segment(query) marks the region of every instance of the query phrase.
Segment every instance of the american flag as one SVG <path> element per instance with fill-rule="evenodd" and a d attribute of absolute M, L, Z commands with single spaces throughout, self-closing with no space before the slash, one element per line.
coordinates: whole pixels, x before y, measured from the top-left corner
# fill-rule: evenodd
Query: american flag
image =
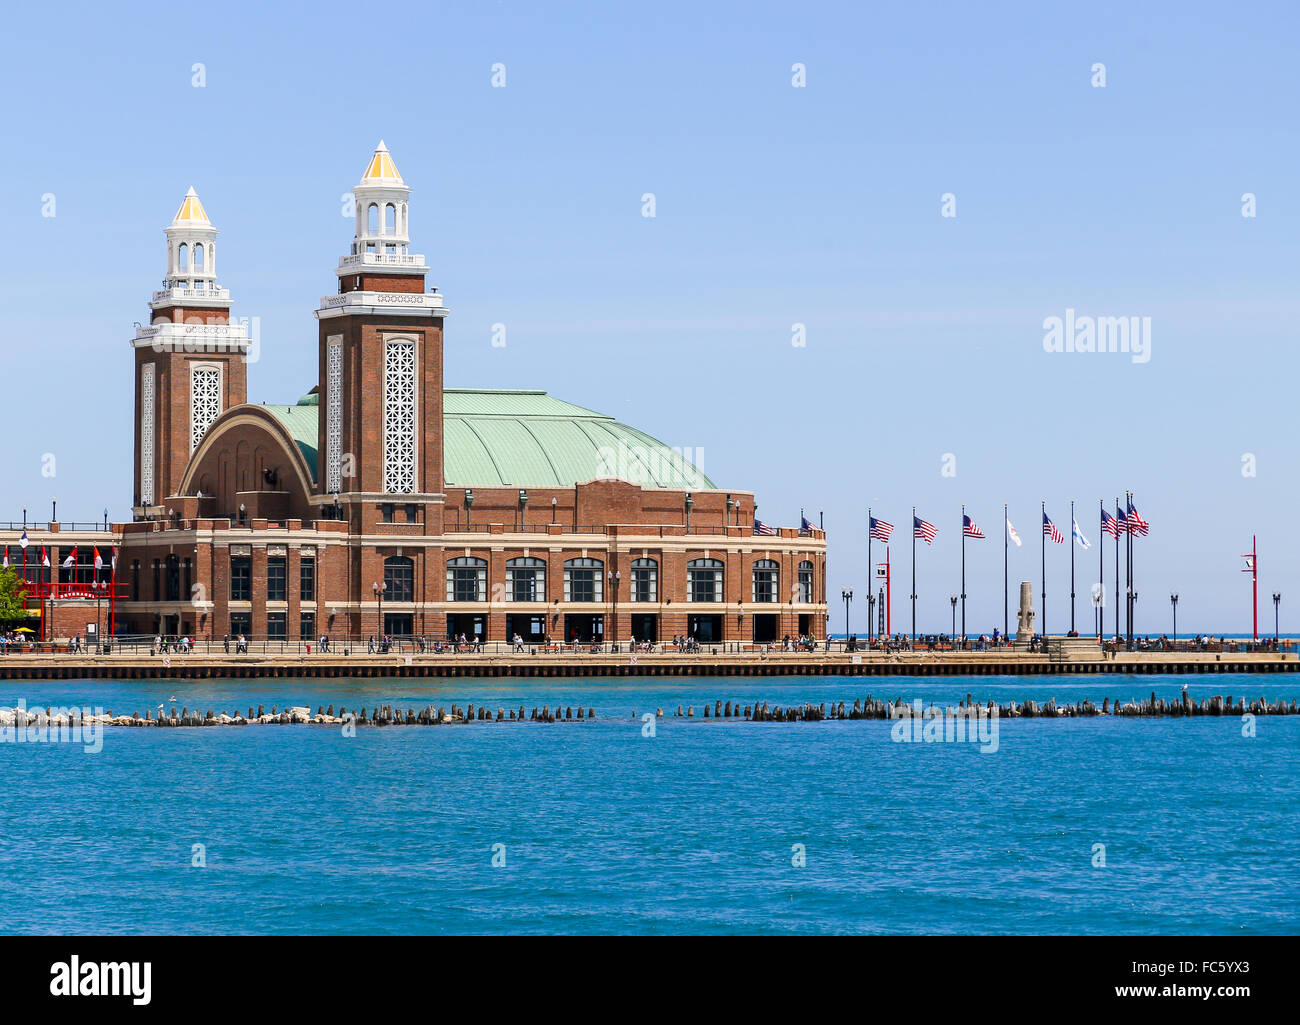
<path fill-rule="evenodd" d="M 1102 516 L 1102 529 L 1116 539 L 1123 531 L 1123 526 L 1112 516 L 1107 511 L 1103 509 L 1101 514 Z"/>
<path fill-rule="evenodd" d="M 937 537 L 938 530 L 934 525 L 914 515 L 914 539 L 924 539 L 928 545 Z"/>
<path fill-rule="evenodd" d="M 973 538 L 985 538 L 985 535 L 969 516 L 964 514 L 963 517 L 963 536 Z"/>
<path fill-rule="evenodd" d="M 1116 518 L 1117 520 L 1117 535 L 1125 533 L 1129 530 L 1129 525 L 1124 513 L 1122 510 L 1117 510 Z"/>
<path fill-rule="evenodd" d="M 1060 531 L 1052 522 L 1045 512 L 1043 515 L 1043 534 L 1055 543 L 1064 543 L 1064 538 Z"/>
<path fill-rule="evenodd" d="M 870 521 L 870 536 L 874 539 L 887 543 L 890 539 L 894 526 L 893 524 L 871 516 Z"/>
<path fill-rule="evenodd" d="M 755 518 L 754 523 L 753 531 L 755 535 L 762 535 L 767 536 L 776 535 L 778 532 L 776 528 L 770 526 Z"/>
<path fill-rule="evenodd" d="M 1135 534 L 1141 536 L 1147 536 L 1149 528 L 1149 523 L 1141 518 L 1130 499 L 1128 502 L 1128 515 L 1129 529 Z"/>

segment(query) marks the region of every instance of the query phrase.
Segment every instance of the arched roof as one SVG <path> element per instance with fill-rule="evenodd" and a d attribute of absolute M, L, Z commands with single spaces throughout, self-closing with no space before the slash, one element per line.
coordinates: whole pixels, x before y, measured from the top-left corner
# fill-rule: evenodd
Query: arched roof
<path fill-rule="evenodd" d="M 616 477 L 649 487 L 694 490 L 714 490 L 714 483 L 680 453 L 647 434 L 606 415 L 554 398 L 539 390 L 448 389 L 444 391 L 444 482 L 451 487 L 564 487 L 598 478 Z M 318 396 L 305 396 L 297 406 L 262 406 L 280 420 L 301 451 L 313 474 L 317 474 Z"/>

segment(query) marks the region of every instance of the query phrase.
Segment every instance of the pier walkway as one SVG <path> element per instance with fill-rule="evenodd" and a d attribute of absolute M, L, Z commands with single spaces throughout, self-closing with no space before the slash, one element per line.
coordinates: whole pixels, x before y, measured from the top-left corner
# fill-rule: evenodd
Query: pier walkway
<path fill-rule="evenodd" d="M 1009 649 L 978 652 L 932 652 L 694 653 L 484 653 L 430 654 L 302 653 L 250 654 L 199 653 L 151 655 L 147 652 L 52 654 L 12 653 L 0 658 L 0 680 L 102 679 L 106 680 L 173 679 L 489 677 L 639 677 L 938 676 L 1280 673 L 1300 671 L 1300 658 L 1293 652 L 1138 652 L 1078 658 L 1057 653 L 1032 654 Z"/>

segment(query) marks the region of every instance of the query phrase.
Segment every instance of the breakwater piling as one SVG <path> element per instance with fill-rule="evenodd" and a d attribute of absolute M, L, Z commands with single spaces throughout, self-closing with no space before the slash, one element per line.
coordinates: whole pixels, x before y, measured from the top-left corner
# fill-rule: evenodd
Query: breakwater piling
<path fill-rule="evenodd" d="M 1218 695 L 1195 701 L 1184 691 L 1179 699 L 1160 699 L 1153 691 L 1148 698 L 1105 698 L 1099 706 L 1088 698 L 1073 704 L 1058 704 L 1054 697 L 1041 704 L 1032 699 L 1021 702 L 974 702 L 969 694 L 955 706 L 923 705 L 920 701 L 886 700 L 867 695 L 847 705 L 845 701 L 778 705 L 765 700 L 747 703 L 720 699 L 703 705 L 697 718 L 695 705 L 677 705 L 675 718 L 743 722 L 780 723 L 900 719 L 935 716 L 1014 719 L 1098 717 L 1151 718 L 1300 715 L 1297 699 L 1273 701 Z M 403 709 L 389 704 L 352 710 L 318 706 L 314 714 L 308 705 L 249 707 L 246 715 L 236 710 L 224 712 L 173 707 L 115 716 L 112 710 L 94 714 L 84 708 L 0 708 L 0 727 L 101 725 L 162 728 L 267 725 L 431 726 L 476 723 L 578 723 L 596 721 L 595 707 L 576 705 L 506 708 L 472 704 Z M 665 714 L 661 707 L 653 714 L 662 720 Z"/>

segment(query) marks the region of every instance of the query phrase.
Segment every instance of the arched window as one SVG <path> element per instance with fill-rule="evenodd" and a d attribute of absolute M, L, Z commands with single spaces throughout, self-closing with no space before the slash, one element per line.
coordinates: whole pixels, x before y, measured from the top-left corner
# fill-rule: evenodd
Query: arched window
<path fill-rule="evenodd" d="M 564 568 L 564 601 L 569 602 L 603 602 L 604 565 L 601 560 L 588 558 L 567 559 Z"/>
<path fill-rule="evenodd" d="M 797 602 L 805 604 L 813 604 L 814 576 L 814 570 L 813 563 L 805 560 L 800 562 L 798 569 L 798 591 Z"/>
<path fill-rule="evenodd" d="M 384 559 L 384 583 L 386 587 L 385 596 L 386 600 L 396 602 L 414 602 L 414 564 L 412 558 L 401 556 L 395 556 Z"/>
<path fill-rule="evenodd" d="M 448 601 L 464 602 L 487 601 L 487 562 L 483 559 L 468 557 L 461 557 L 449 561 L 447 565 L 446 586 Z"/>
<path fill-rule="evenodd" d="M 396 233 L 396 208 L 394 204 L 390 203 L 385 206 L 384 211 L 385 234 L 392 235 Z"/>
<path fill-rule="evenodd" d="M 723 562 L 715 559 L 699 559 L 688 562 L 688 602 L 720 602 L 724 600 L 723 583 Z"/>
<path fill-rule="evenodd" d="M 372 203 L 368 209 L 368 234 L 372 236 L 378 234 L 379 216 L 379 210 L 377 204 Z"/>
<path fill-rule="evenodd" d="M 632 581 L 630 591 L 630 600 L 636 602 L 657 602 L 657 580 L 658 564 L 656 560 L 649 558 L 640 558 L 633 561 L 632 566 Z"/>
<path fill-rule="evenodd" d="M 758 603 L 773 603 L 778 602 L 779 566 L 776 561 L 768 559 L 755 561 L 753 568 L 753 602 Z"/>
<path fill-rule="evenodd" d="M 181 243 L 178 248 L 177 266 L 180 271 L 188 271 L 189 267 L 189 246 L 185 243 Z"/>
<path fill-rule="evenodd" d="M 517 602 L 542 602 L 546 600 L 545 579 L 545 561 L 540 559 L 529 557 L 519 557 L 506 561 L 506 600 Z"/>
<path fill-rule="evenodd" d="M 193 248 L 193 269 L 197 272 L 203 271 L 205 266 L 205 247 L 201 244 L 196 243 Z"/>

